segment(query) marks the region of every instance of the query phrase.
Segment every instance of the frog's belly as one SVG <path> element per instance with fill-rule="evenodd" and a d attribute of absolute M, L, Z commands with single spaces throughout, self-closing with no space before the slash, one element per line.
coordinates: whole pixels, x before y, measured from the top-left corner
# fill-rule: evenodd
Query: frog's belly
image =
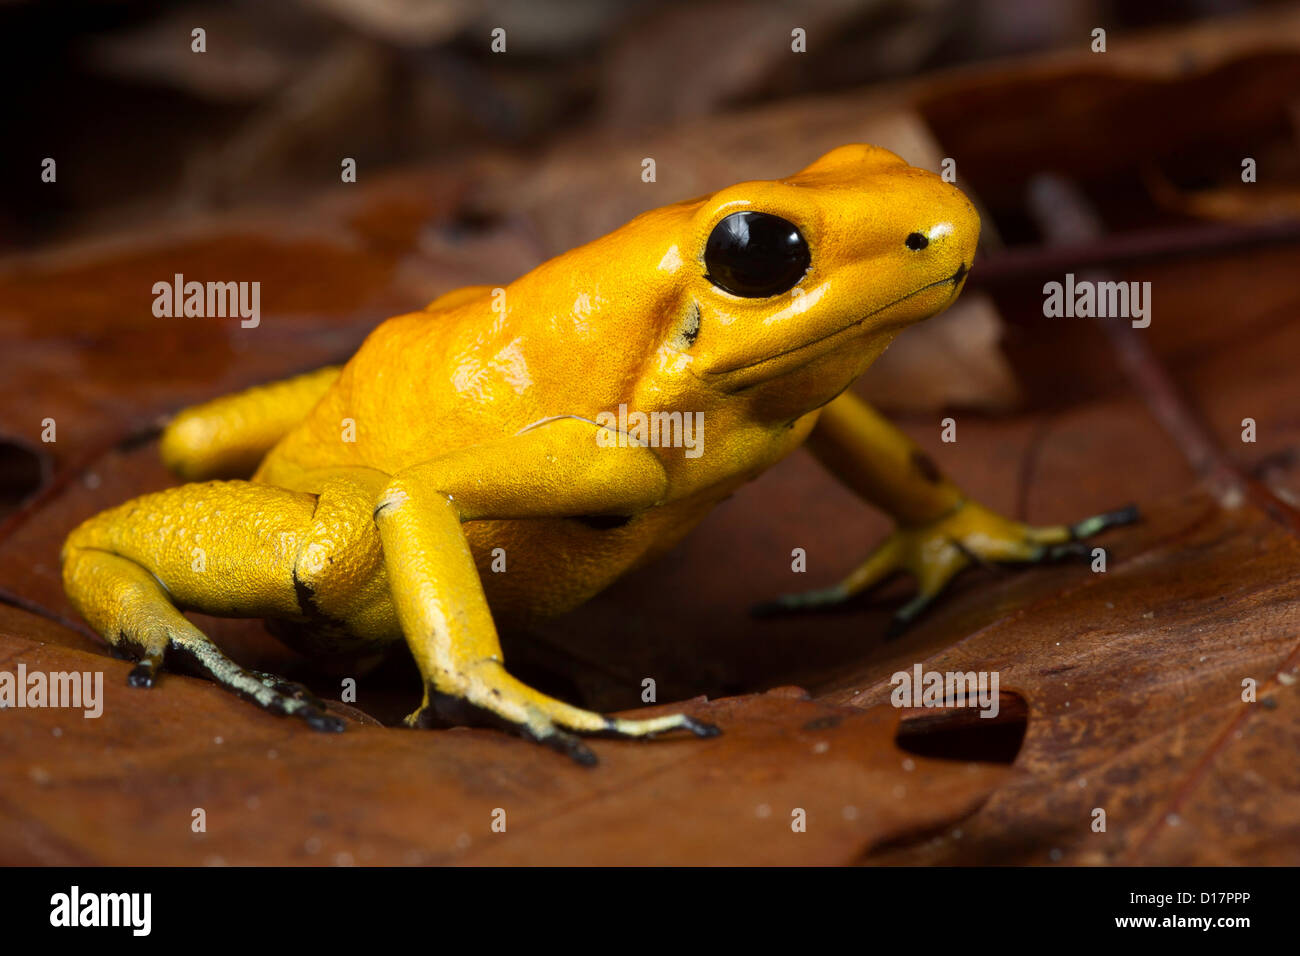
<path fill-rule="evenodd" d="M 463 525 L 495 620 L 501 624 L 518 624 L 563 613 L 587 601 L 630 569 L 657 556 L 681 539 L 708 511 L 716 499 L 709 497 L 650 510 L 625 521 L 601 517 L 476 521 Z M 354 621 L 327 619 L 317 613 L 310 619 L 273 622 L 272 632 L 303 654 L 346 660 L 403 639 L 395 610 L 387 600 L 382 608 L 368 608 L 365 616 Z M 386 571 L 380 570 L 383 586 L 380 593 L 387 593 Z"/>
<path fill-rule="evenodd" d="M 607 518 L 570 518 L 475 522 L 464 526 L 494 617 L 506 623 L 558 615 L 581 605 L 630 570 L 665 552 L 689 532 L 707 512 L 711 504 L 680 503 L 640 514 L 625 522 Z"/>

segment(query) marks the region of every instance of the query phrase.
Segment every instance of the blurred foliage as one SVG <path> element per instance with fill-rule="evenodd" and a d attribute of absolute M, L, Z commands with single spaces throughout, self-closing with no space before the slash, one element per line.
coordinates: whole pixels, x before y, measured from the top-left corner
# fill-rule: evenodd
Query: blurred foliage
<path fill-rule="evenodd" d="M 628 134 L 745 105 L 825 92 L 1012 53 L 1080 45 L 1095 24 L 1115 31 L 1231 13 L 1255 5 L 1243 0 L 1184 0 L 1135 4 L 1109 0 L 819 0 L 795 5 L 782 0 L 425 0 L 297 0 L 286 2 L 205 0 L 177 5 L 154 0 L 12 0 L 0 4 L 0 72 L 11 95 L 4 111 L 8 146 L 0 157 L 7 197 L 0 205 L 0 249 L 20 249 L 70 235 L 109 230 L 153 216 L 300 195 L 335 180 L 341 156 L 354 157 L 367 175 L 384 166 L 423 163 L 487 149 L 530 151 L 577 131 L 603 127 Z M 59 161 L 59 190 L 41 189 L 37 171 L 47 155 Z M 792 56 L 789 37 L 796 26 L 806 30 L 808 54 Z M 507 52 L 492 53 L 489 34 L 496 26 L 506 29 Z M 206 30 L 206 53 L 191 52 L 191 30 Z"/>

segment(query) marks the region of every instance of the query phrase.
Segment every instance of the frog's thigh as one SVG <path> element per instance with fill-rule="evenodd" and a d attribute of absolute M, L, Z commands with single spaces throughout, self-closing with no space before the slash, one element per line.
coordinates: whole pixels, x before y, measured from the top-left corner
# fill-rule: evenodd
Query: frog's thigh
<path fill-rule="evenodd" d="M 388 478 L 372 471 L 364 476 L 332 478 L 323 482 L 307 532 L 298 543 L 293 570 L 293 580 L 300 608 L 312 618 L 323 617 L 327 623 L 345 626 L 349 636 L 363 642 L 385 643 L 401 637 L 385 568 L 382 544 L 373 518 L 375 494 Z"/>
<path fill-rule="evenodd" d="M 496 631 L 461 521 L 613 513 L 634 514 L 657 503 L 666 491 L 666 475 L 654 454 L 642 447 L 602 447 L 596 440 L 597 425 L 577 419 L 561 419 L 520 435 L 451 454 L 399 473 L 379 497 L 375 511 L 396 609 L 407 641 L 426 682 L 425 705 L 407 720 L 419 724 L 435 716 L 460 720 L 466 708 L 488 712 L 529 736 L 557 747 L 585 763 L 594 759 L 588 750 L 560 729 L 644 736 L 681 727 L 706 735 L 715 731 L 681 714 L 647 720 L 617 720 L 577 708 L 537 692 L 505 672 Z"/>

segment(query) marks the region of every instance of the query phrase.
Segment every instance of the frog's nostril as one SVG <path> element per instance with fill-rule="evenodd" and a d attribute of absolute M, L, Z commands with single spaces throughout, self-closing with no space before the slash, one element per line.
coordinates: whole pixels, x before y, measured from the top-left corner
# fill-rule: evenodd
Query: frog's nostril
<path fill-rule="evenodd" d="M 927 247 L 929 240 L 924 234 L 917 232 L 913 232 L 907 236 L 905 243 L 908 249 L 914 251 L 918 251 Z"/>

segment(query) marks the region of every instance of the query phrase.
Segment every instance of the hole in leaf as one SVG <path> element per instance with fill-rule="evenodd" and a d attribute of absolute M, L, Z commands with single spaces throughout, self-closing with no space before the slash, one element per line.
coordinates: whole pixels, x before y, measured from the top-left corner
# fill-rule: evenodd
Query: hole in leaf
<path fill-rule="evenodd" d="M 983 717 L 981 708 L 973 706 L 955 707 L 911 708 L 905 712 L 896 735 L 896 744 L 902 751 L 928 758 L 1013 764 L 1027 732 L 1028 710 L 1025 699 L 1015 693 L 999 692 L 996 717 Z"/>
<path fill-rule="evenodd" d="M 40 488 L 46 476 L 46 464 L 42 456 L 18 443 L 0 439 L 0 520 L 5 519 Z"/>

